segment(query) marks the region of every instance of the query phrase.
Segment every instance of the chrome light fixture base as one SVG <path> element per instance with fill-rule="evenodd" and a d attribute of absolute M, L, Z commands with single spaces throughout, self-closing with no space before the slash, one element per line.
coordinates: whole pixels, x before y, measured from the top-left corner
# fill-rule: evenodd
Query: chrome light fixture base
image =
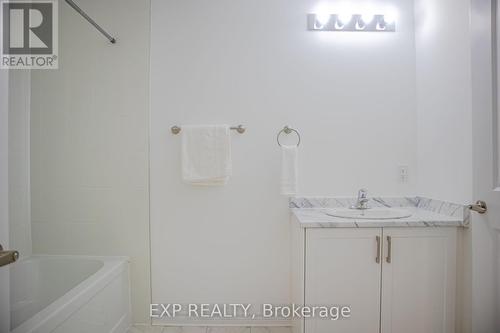
<path fill-rule="evenodd" d="M 365 32 L 396 32 L 396 26 L 395 22 L 390 20 L 384 15 L 379 14 L 371 16 L 367 18 L 366 15 L 356 14 L 348 16 L 337 14 L 331 14 L 327 15 L 323 14 L 307 14 L 307 30 L 314 31 Z"/>

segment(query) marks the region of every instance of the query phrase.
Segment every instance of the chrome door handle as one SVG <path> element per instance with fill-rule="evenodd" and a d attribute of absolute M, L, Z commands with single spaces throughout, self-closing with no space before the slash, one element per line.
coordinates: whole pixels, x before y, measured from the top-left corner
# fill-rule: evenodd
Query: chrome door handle
<path fill-rule="evenodd" d="M 376 236 L 376 243 L 377 249 L 376 253 L 377 252 L 376 256 L 375 261 L 377 264 L 380 263 L 381 248 L 380 243 L 380 236 Z"/>
<path fill-rule="evenodd" d="M 0 245 L 0 267 L 5 266 L 14 262 L 18 260 L 19 256 L 19 252 L 17 251 L 4 251 L 2 245 Z"/>
<path fill-rule="evenodd" d="M 386 258 L 386 262 L 389 263 L 391 263 L 392 259 L 392 240 L 391 236 L 387 236 L 388 249 L 388 253 Z"/>
<path fill-rule="evenodd" d="M 485 214 L 487 211 L 487 207 L 486 202 L 479 200 L 476 203 L 468 206 L 469 209 L 476 212 L 480 214 Z"/>

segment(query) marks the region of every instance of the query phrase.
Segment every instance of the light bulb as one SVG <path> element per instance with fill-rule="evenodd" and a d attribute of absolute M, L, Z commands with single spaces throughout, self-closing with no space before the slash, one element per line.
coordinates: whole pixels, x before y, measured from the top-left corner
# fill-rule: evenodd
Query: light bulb
<path fill-rule="evenodd" d="M 361 20 L 362 20 L 364 24 L 368 24 L 373 21 L 374 17 L 374 15 L 370 13 L 366 13 L 361 15 Z"/>
<path fill-rule="evenodd" d="M 323 13 L 319 13 L 315 15 L 316 22 L 317 21 L 321 26 L 325 26 L 330 20 L 331 16 L 330 14 Z"/>
<path fill-rule="evenodd" d="M 366 24 L 363 22 L 360 23 L 360 21 L 357 21 L 355 25 L 356 30 L 364 30 L 366 28 Z"/>
<path fill-rule="evenodd" d="M 386 24 L 385 22 L 379 23 L 381 22 L 377 22 L 376 26 L 376 30 L 381 31 L 387 30 L 386 29 Z"/>
<path fill-rule="evenodd" d="M 395 10 L 388 10 L 384 15 L 384 22 L 389 25 L 394 24 L 397 18 L 397 14 Z"/>
<path fill-rule="evenodd" d="M 352 17 L 352 14 L 344 13 L 338 14 L 338 19 L 342 25 L 346 25 L 347 24 L 351 21 Z"/>

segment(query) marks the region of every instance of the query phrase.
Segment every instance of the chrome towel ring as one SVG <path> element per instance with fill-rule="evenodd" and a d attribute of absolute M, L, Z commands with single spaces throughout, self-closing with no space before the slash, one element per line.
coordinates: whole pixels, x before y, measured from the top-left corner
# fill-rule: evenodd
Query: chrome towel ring
<path fill-rule="evenodd" d="M 282 146 L 280 142 L 280 135 L 283 133 L 287 134 L 287 135 L 292 133 L 292 132 L 296 134 L 298 140 L 297 143 L 297 147 L 300 145 L 301 141 L 301 137 L 299 132 L 295 129 L 288 127 L 290 126 L 286 126 L 278 132 L 276 139 L 279 146 Z"/>

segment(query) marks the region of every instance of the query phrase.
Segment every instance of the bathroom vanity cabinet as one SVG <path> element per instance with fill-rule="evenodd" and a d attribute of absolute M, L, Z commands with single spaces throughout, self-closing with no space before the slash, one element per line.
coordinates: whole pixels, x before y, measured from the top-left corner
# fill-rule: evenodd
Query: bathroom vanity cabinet
<path fill-rule="evenodd" d="M 309 305 L 348 306 L 352 309 L 350 318 L 335 321 L 327 319 L 317 318 L 298 319 L 294 321 L 294 332 L 299 333 L 330 333 L 334 332 L 351 333 L 417 333 L 428 332 L 451 333 L 455 331 L 455 310 L 457 227 L 385 227 L 363 228 L 305 228 L 297 226 L 292 229 L 293 272 L 292 277 L 294 303 Z"/>

